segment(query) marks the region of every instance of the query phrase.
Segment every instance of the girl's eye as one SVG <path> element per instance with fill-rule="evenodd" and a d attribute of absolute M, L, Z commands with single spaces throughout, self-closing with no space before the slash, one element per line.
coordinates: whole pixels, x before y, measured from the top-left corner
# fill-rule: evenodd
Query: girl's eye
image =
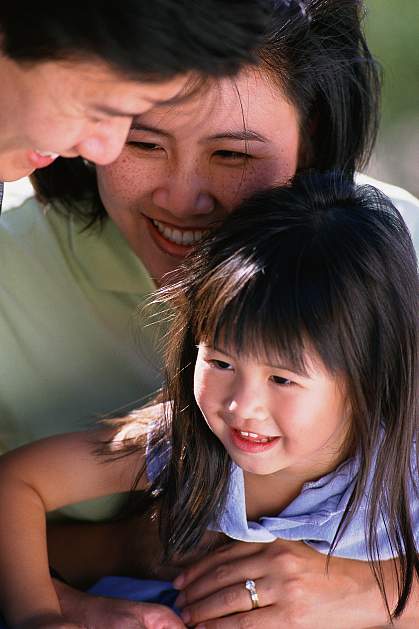
<path fill-rule="evenodd" d="M 141 150 L 150 152 L 155 151 L 161 149 L 160 145 L 154 143 L 135 141 L 128 141 L 128 144 L 132 146 Z"/>
<path fill-rule="evenodd" d="M 274 375 L 270 377 L 274 383 L 282 386 L 290 386 L 294 384 L 294 382 L 286 378 Z"/>
<path fill-rule="evenodd" d="M 237 160 L 246 160 L 252 157 L 247 153 L 233 151 L 223 150 L 219 150 L 215 152 L 215 155 L 224 159 Z"/>
<path fill-rule="evenodd" d="M 215 368 L 223 370 L 227 370 L 231 368 L 231 365 L 228 363 L 227 362 L 215 359 L 213 359 L 209 361 L 209 364 Z"/>

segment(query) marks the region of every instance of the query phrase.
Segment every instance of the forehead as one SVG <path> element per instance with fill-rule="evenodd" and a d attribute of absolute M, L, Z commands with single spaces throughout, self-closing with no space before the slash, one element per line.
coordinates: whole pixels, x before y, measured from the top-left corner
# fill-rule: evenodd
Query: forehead
<path fill-rule="evenodd" d="M 290 103 L 282 89 L 273 82 L 266 73 L 257 69 L 244 69 L 236 77 L 210 81 L 196 94 L 182 102 L 168 106 L 160 105 L 140 117 L 139 123 L 163 129 L 179 137 L 196 136 L 205 138 L 227 130 L 233 131 L 245 127 L 261 133 L 269 140 L 285 140 L 292 134 L 298 133 L 299 121 L 297 109 Z"/>
<path fill-rule="evenodd" d="M 184 87 L 188 79 L 186 75 L 155 83 L 137 81 L 129 79 L 122 73 L 99 60 L 93 59 L 53 61 L 41 62 L 25 68 L 16 64 L 16 73 L 21 89 L 33 99 L 38 95 L 43 96 L 38 100 L 41 105 L 56 101 L 59 109 L 86 107 L 113 116 L 123 115 L 132 117 L 145 111 L 157 103 L 175 98 Z"/>

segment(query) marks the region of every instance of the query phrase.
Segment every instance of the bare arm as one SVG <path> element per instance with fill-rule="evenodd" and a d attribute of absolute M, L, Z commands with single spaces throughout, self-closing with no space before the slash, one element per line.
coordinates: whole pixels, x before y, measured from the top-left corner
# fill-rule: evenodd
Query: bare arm
<path fill-rule="evenodd" d="M 135 473 L 143 461 L 143 453 L 104 464 L 94 453 L 92 442 L 100 436 L 107 438 L 113 436 L 115 431 L 99 431 L 95 433 L 77 433 L 49 438 L 11 452 L 0 458 L 0 560 L 0 600 L 3 613 L 11 626 L 35 621 L 35 618 L 60 616 L 61 608 L 49 574 L 46 540 L 45 513 L 65 505 L 106 495 L 126 491 L 130 488 Z"/>

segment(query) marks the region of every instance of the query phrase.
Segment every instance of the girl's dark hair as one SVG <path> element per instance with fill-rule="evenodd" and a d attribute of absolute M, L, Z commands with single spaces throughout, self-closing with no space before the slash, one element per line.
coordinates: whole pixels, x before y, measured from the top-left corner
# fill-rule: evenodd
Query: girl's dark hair
<path fill-rule="evenodd" d="M 363 14 L 362 1 L 344 0 L 265 0 L 264 4 L 270 11 L 261 42 L 257 47 L 255 55 L 263 72 L 282 89 L 300 114 L 300 149 L 299 170 L 311 167 L 321 170 L 340 169 L 351 174 L 367 162 L 374 143 L 378 127 L 380 84 L 378 68 L 368 49 L 361 26 Z M 46 200 L 58 199 L 64 202 L 64 207 L 68 212 L 81 214 L 92 223 L 107 216 L 98 193 L 94 168 L 79 158 L 70 160 L 59 158 L 49 167 L 35 172 L 33 179 L 37 193 Z"/>
<path fill-rule="evenodd" d="M 371 186 L 359 186 L 339 174 L 312 175 L 297 177 L 292 187 L 274 189 L 256 195 L 229 216 L 220 229 L 212 233 L 180 269 L 173 284 L 157 293 L 163 302 L 170 305 L 173 318 L 167 338 L 166 384 L 165 397 L 167 413 L 161 428 L 151 440 L 156 453 L 165 448 L 172 453 L 151 488 L 147 499 L 159 501 L 162 540 L 168 557 L 195 548 L 210 523 L 216 522 L 225 504 L 230 468 L 229 454 L 207 426 L 195 401 L 193 381 L 198 342 L 215 344 L 226 339 L 235 352 L 271 359 L 278 356 L 304 370 L 304 352 L 308 343 L 332 375 L 343 377 L 352 415 L 351 450 L 359 459 L 359 470 L 352 495 L 332 545 L 332 552 L 362 500 L 368 495 L 366 542 L 371 566 L 389 610 L 384 584 L 376 524 L 384 517 L 389 544 L 398 560 L 394 564 L 399 596 L 393 615 L 400 616 L 408 599 L 415 574 L 419 577 L 419 564 L 412 527 L 409 492 L 418 485 L 413 471 L 418 459 L 413 453 L 418 431 L 418 332 L 419 292 L 416 256 L 407 228 L 390 200 Z"/>

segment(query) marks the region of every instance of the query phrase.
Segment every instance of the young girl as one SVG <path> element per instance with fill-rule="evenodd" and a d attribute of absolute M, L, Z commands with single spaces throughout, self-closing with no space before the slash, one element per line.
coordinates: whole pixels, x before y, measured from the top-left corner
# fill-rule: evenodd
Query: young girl
<path fill-rule="evenodd" d="M 0 600 L 9 624 L 42 622 L 45 628 L 60 618 L 60 609 L 49 574 L 45 536 L 45 513 L 68 503 L 134 488 L 145 491 L 132 497 L 137 511 L 153 506 L 159 515 L 161 540 L 167 562 L 201 547 L 207 528 L 247 542 L 269 542 L 276 539 L 302 540 L 323 554 L 369 561 L 390 612 L 399 617 L 405 607 L 413 584 L 419 575 L 419 506 L 417 466 L 418 314 L 419 310 L 417 264 L 410 237 L 402 219 L 389 200 L 371 187 L 359 187 L 334 174 L 299 177 L 292 186 L 264 192 L 244 203 L 194 254 L 171 287 L 161 290 L 157 299 L 174 307 L 167 349 L 165 403 L 161 418 L 143 430 L 138 423 L 98 432 L 106 451 L 117 454 L 110 463 L 96 457 L 98 435 L 82 433 L 50 438 L 5 455 L 0 462 Z M 256 577 L 242 585 L 249 590 L 249 608 L 269 606 L 269 588 Z M 394 558 L 396 597 L 385 591 L 380 561 Z"/>

